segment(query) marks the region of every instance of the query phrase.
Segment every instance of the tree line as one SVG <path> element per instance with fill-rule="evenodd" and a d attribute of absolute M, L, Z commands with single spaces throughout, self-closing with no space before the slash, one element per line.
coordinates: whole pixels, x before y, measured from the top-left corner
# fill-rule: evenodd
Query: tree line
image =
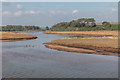
<path fill-rule="evenodd" d="M 92 31 L 97 30 L 117 30 L 118 29 L 118 25 L 113 25 L 109 23 L 111 22 L 105 22 L 107 21 L 102 22 L 102 25 L 98 25 L 95 23 L 95 19 L 93 18 L 80 18 L 82 19 L 74 20 L 73 20 L 69 22 L 61 22 L 54 25 L 53 25 L 49 30 L 47 26 L 46 29 L 46 30 L 57 31 L 87 31 L 94 30 Z"/>
<path fill-rule="evenodd" d="M 29 31 L 36 30 L 40 30 L 42 29 L 38 26 L 28 26 L 16 25 L 9 25 L 5 26 L 1 26 L 2 28 L 0 30 L 3 31 Z"/>
<path fill-rule="evenodd" d="M 97 25 L 95 19 L 93 18 L 80 18 L 82 19 L 73 20 L 69 22 L 61 22 L 56 24 L 52 26 L 51 27 L 50 29 L 47 25 L 45 29 L 39 28 L 41 27 L 37 26 L 32 25 L 34 26 L 29 26 L 15 25 L 11 25 L 1 26 L 0 31 L 29 31 L 38 30 L 43 31 L 47 30 L 56 31 L 88 31 L 103 30 L 118 30 L 118 24 L 111 24 L 111 23 L 106 21 L 102 22 L 102 25 Z"/>

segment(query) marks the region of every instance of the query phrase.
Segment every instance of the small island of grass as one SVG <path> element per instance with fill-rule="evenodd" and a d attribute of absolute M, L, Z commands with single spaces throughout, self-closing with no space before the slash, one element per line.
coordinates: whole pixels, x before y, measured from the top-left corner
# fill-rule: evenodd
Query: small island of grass
<path fill-rule="evenodd" d="M 70 38 L 62 39 L 54 40 L 48 43 L 44 43 L 47 45 L 45 45 L 47 48 L 54 49 L 62 51 L 73 52 L 81 53 L 94 54 L 109 55 L 118 56 L 118 41 L 117 37 L 98 37 L 100 38 L 96 37 L 90 37 L 88 38 Z"/>
<path fill-rule="evenodd" d="M 23 34 L 12 32 L 0 32 L 0 40 L 3 41 L 11 41 L 24 40 L 36 39 L 37 37 L 33 35 Z"/>
<path fill-rule="evenodd" d="M 2 28 L 0 30 L 1 30 L 0 34 L 1 34 L 0 40 L 3 41 L 11 41 L 24 40 L 36 39 L 37 37 L 37 36 L 25 34 L 21 34 L 21 32 L 35 32 L 42 31 L 42 29 L 40 27 L 36 26 L 29 26 L 15 25 L 5 25 L 7 26 L 2 26 Z"/>

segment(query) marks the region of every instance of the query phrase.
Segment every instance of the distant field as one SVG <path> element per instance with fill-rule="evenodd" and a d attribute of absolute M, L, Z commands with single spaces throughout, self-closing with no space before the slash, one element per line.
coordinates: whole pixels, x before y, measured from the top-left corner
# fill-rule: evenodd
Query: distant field
<path fill-rule="evenodd" d="M 95 35 L 108 36 L 106 35 L 114 36 L 118 36 L 118 31 L 47 31 L 44 33 L 49 34 L 70 34 L 83 35 Z"/>
<path fill-rule="evenodd" d="M 0 32 L 0 40 L 20 40 L 33 39 L 38 38 L 36 36 L 32 35 L 22 34 L 11 32 Z"/>

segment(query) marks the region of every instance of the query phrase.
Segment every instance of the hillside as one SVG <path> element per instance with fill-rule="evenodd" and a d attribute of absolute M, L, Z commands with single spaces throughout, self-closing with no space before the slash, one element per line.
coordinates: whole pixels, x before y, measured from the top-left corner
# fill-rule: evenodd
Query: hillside
<path fill-rule="evenodd" d="M 82 19 L 74 20 L 73 20 L 69 22 L 61 22 L 54 25 L 49 29 L 52 31 L 88 31 L 103 30 L 118 30 L 118 24 L 116 23 L 112 23 L 104 21 L 105 22 L 100 23 L 96 23 L 95 19 L 93 18 L 80 18 Z"/>

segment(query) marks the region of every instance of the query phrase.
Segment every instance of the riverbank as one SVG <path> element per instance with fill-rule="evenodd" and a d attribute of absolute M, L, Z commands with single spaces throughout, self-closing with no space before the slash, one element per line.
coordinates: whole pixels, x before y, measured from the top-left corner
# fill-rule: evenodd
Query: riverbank
<path fill-rule="evenodd" d="M 37 37 L 37 36 L 25 34 L 22 34 L 14 32 L 0 32 L 0 40 L 3 41 L 12 41 L 25 40 L 36 39 Z"/>
<path fill-rule="evenodd" d="M 46 31 L 43 33 L 48 34 L 59 34 L 72 35 L 89 35 L 102 36 L 118 36 L 118 31 Z"/>
<path fill-rule="evenodd" d="M 120 56 L 120 55 L 118 55 L 118 38 L 116 37 L 90 37 L 88 38 L 70 38 L 62 39 L 54 40 L 50 42 L 46 43 L 44 43 L 47 48 L 54 49 L 62 51 L 73 52 L 80 53 L 95 54 L 105 55 Z"/>

